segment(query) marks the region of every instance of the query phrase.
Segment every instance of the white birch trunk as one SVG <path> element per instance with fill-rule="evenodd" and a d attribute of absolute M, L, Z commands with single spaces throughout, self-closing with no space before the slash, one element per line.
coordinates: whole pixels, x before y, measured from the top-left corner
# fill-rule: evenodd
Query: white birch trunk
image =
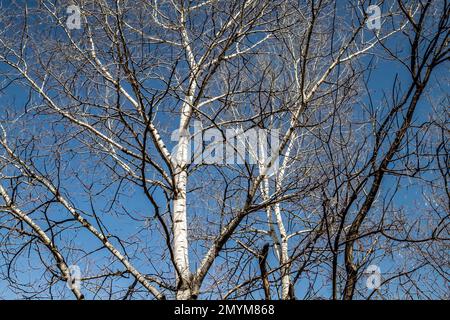
<path fill-rule="evenodd" d="M 190 154 L 189 149 L 190 145 L 189 140 L 189 122 L 192 111 L 193 94 L 191 90 L 185 102 L 183 103 L 179 129 L 179 138 L 174 161 L 174 166 L 175 170 L 174 174 L 175 190 L 173 202 L 173 228 L 174 240 L 173 244 L 174 260 L 178 275 L 178 288 L 176 296 L 177 300 L 185 300 L 191 298 L 191 290 L 188 245 L 187 215 L 186 196 L 187 174 L 187 167 Z"/>
<path fill-rule="evenodd" d="M 281 273 L 282 287 L 282 299 L 285 300 L 290 298 L 289 292 L 290 288 L 290 266 L 288 263 L 289 259 L 288 250 L 288 239 L 282 218 L 279 204 L 277 203 L 274 208 L 274 212 L 276 219 L 281 239 L 280 262 L 281 267 L 280 269 Z"/>
<path fill-rule="evenodd" d="M 190 270 L 189 265 L 188 240 L 186 200 L 187 170 L 188 161 L 190 154 L 188 149 L 190 145 L 189 140 L 189 122 L 192 114 L 195 90 L 197 86 L 198 68 L 191 46 L 190 41 L 186 27 L 186 18 L 184 10 L 181 10 L 180 15 L 181 34 L 183 46 L 186 51 L 187 59 L 191 70 L 189 88 L 182 106 L 180 119 L 178 144 L 174 160 L 175 174 L 174 172 L 175 192 L 173 203 L 173 224 L 174 242 L 173 246 L 175 265 L 177 269 L 178 277 L 178 289 L 176 295 L 177 300 L 184 300 L 192 298 L 192 287 Z"/>
<path fill-rule="evenodd" d="M 187 224 L 186 199 L 186 194 L 187 174 L 186 169 L 188 150 L 188 137 L 184 134 L 181 133 L 176 156 L 177 164 L 175 168 L 175 189 L 176 189 L 173 202 L 173 226 L 174 240 L 173 247 L 175 264 L 179 273 L 177 299 L 183 300 L 188 299 L 190 295 L 189 284 L 190 273 L 189 268 L 188 245 Z"/>
<path fill-rule="evenodd" d="M 280 262 L 281 267 L 280 269 L 281 273 L 282 287 L 282 299 L 285 300 L 290 299 L 290 287 L 291 283 L 290 278 L 290 269 L 288 248 L 288 237 L 283 221 L 281 213 L 280 204 L 276 203 L 274 207 L 274 213 L 281 239 Z M 289 143 L 283 162 L 280 168 L 275 182 L 275 186 L 276 192 L 279 192 L 282 187 L 282 183 L 285 177 L 286 168 L 288 163 L 293 146 L 294 142 L 298 135 L 294 132 Z"/>

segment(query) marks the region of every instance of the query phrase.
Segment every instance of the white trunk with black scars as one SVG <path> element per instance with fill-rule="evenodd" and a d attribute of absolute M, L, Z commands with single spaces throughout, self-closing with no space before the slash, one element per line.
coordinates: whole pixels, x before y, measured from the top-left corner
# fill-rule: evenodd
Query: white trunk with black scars
<path fill-rule="evenodd" d="M 173 225 L 174 241 L 173 246 L 175 263 L 179 273 L 178 278 L 178 283 L 179 289 L 177 292 L 177 299 L 185 299 L 189 298 L 189 291 L 188 287 L 190 273 L 189 269 L 188 246 L 187 223 L 186 200 L 186 194 L 187 174 L 186 170 L 187 158 L 188 138 L 185 134 L 180 134 L 180 139 L 176 153 L 175 182 L 175 191 L 173 203 Z"/>
<path fill-rule="evenodd" d="M 189 140 L 189 123 L 192 113 L 193 91 L 192 86 L 182 106 L 182 110 L 180 119 L 178 143 L 173 160 L 174 172 L 174 181 L 173 216 L 173 234 L 174 240 L 173 244 L 174 258 L 174 262 L 176 267 L 177 279 L 177 285 L 178 289 L 175 297 L 180 300 L 185 300 L 191 297 L 191 288 L 188 247 L 188 231 L 187 218 L 186 195 L 187 177 L 188 179 L 187 167 L 190 154 L 189 149 L 190 145 Z"/>

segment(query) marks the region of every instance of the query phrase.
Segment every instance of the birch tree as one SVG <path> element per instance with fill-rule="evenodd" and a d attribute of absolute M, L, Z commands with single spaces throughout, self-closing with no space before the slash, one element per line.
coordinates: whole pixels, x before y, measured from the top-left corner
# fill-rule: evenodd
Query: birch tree
<path fill-rule="evenodd" d="M 444 297 L 448 271 L 441 267 L 448 241 L 448 127 L 443 112 L 448 93 L 444 69 L 448 66 L 449 22 L 447 1 L 382 1 L 376 4 L 382 13 L 374 25 L 369 2 L 241 0 L 165 1 L 43 1 L 4 3 L 0 21 L 1 114 L 0 119 L 0 194 L 1 280 L 9 294 L 30 298 L 65 298 L 70 294 L 77 299 L 235 299 L 239 298 L 294 299 L 324 297 L 334 299 L 395 297 L 424 298 L 423 286 L 438 284 L 436 294 Z M 432 209 L 419 205 L 425 225 L 403 220 L 411 209 L 395 197 L 409 188 L 403 183 L 407 177 L 411 186 L 418 182 Z M 364 269 L 372 262 L 394 269 L 372 293 L 363 291 Z M 378 66 L 387 63 L 393 71 L 379 95 L 371 88 Z M 80 268 L 79 284 L 73 284 L 72 266 Z M 386 263 L 392 252 L 405 255 L 397 261 Z M 429 284 L 419 285 L 415 277 L 430 276 Z M 417 120 L 417 109 L 433 107 Z M 394 190 L 383 190 L 384 184 L 396 182 Z M 410 268 L 411 255 L 418 263 Z"/>

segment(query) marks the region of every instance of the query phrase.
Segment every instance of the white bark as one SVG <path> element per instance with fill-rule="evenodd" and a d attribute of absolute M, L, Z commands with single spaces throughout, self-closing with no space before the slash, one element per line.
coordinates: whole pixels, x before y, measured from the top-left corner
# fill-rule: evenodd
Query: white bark
<path fill-rule="evenodd" d="M 190 292 L 188 285 L 190 276 L 188 250 L 187 218 L 186 205 L 186 193 L 187 175 L 186 168 L 188 157 L 188 142 L 189 136 L 181 131 L 176 153 L 175 178 L 175 193 L 173 201 L 173 226 L 174 242 L 173 242 L 175 266 L 178 274 L 178 283 L 179 289 L 177 292 L 177 299 L 184 300 L 189 298 Z"/>
<path fill-rule="evenodd" d="M 277 224 L 281 238 L 280 263 L 281 267 L 282 293 L 282 299 L 289 299 L 290 279 L 290 267 L 289 262 L 288 243 L 288 239 L 286 231 L 283 222 L 281 214 L 280 206 L 277 202 L 274 207 L 274 213 L 276 218 Z"/>
<path fill-rule="evenodd" d="M 191 47 L 190 40 L 185 25 L 186 21 L 185 12 L 181 10 L 180 22 L 181 24 L 181 35 L 183 46 L 186 51 L 187 59 L 191 70 L 189 88 L 182 106 L 179 127 L 179 138 L 174 160 L 174 190 L 175 188 L 173 203 L 173 230 L 174 240 L 173 245 L 175 269 L 178 275 L 177 280 L 178 289 L 176 293 L 177 300 L 185 300 L 191 298 L 191 278 L 189 265 L 187 213 L 186 201 L 187 167 L 190 154 L 188 147 L 190 146 L 189 139 L 189 124 L 193 109 L 194 96 L 197 85 L 198 70 L 198 66 Z"/>
<path fill-rule="evenodd" d="M 280 204 L 276 203 L 274 207 L 274 212 L 277 224 L 281 239 L 280 262 L 281 267 L 282 287 L 282 299 L 289 299 L 289 293 L 291 281 L 290 280 L 290 271 L 288 239 L 289 239 L 284 225 L 281 213 Z M 293 142 L 297 139 L 297 134 L 294 132 L 288 147 L 282 164 L 279 170 L 275 184 L 276 192 L 280 192 L 282 188 L 282 183 L 285 177 L 286 167 L 287 167 L 291 152 L 293 147 Z"/>
<path fill-rule="evenodd" d="M 28 215 L 23 212 L 13 204 L 11 199 L 1 184 L 0 186 L 0 194 L 5 202 L 8 211 L 9 211 L 20 220 L 24 222 L 32 228 L 37 235 L 40 240 L 51 252 L 55 259 L 57 263 L 58 269 L 60 270 L 65 281 L 70 281 L 71 278 L 69 268 L 63 257 L 56 246 L 41 227 L 32 220 Z M 75 286 L 70 286 L 71 289 L 77 300 L 81 300 L 85 298 L 81 291 L 79 287 Z"/>
<path fill-rule="evenodd" d="M 165 296 L 157 289 L 149 283 L 142 273 L 140 273 L 116 247 L 109 241 L 108 237 L 98 230 L 86 219 L 70 203 L 59 191 L 51 181 L 36 172 L 23 161 L 15 155 L 6 143 L 6 138 L 5 141 L 0 141 L 2 145 L 11 157 L 16 160 L 21 167 L 21 171 L 31 178 L 36 180 L 50 191 L 54 195 L 56 200 L 63 205 L 66 209 L 82 226 L 103 243 L 103 244 L 124 266 L 135 278 L 139 282 L 158 299 L 165 299 Z M 7 203 L 9 202 L 4 189 L 0 189 L 0 193 Z M 28 223 L 25 215 L 22 219 Z"/>

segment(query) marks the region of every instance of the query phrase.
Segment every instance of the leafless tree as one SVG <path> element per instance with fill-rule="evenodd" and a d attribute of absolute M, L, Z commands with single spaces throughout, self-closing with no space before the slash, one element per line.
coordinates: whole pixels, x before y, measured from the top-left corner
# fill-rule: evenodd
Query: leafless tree
<path fill-rule="evenodd" d="M 0 22 L 0 254 L 0 290 L 7 296 L 34 298 L 66 298 L 71 291 L 76 299 L 219 299 L 395 299 L 448 298 L 449 165 L 448 150 L 448 83 L 450 4 L 446 1 L 345 1 L 235 0 L 67 1 L 45 0 L 31 2 L 15 1 L 2 3 Z M 377 287 L 367 290 L 366 281 L 370 264 L 382 270 Z M 380 7 L 379 28 L 371 27 L 370 5 Z M 81 269 L 80 285 L 73 285 L 72 265 Z M 75 29 L 67 17 L 81 20 Z M 249 138 L 241 140 L 228 132 Z"/>

